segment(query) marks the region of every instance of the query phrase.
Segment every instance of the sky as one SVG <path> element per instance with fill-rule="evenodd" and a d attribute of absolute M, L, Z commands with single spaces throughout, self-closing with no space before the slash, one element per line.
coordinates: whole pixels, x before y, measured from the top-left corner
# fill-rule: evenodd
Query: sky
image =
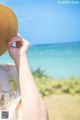
<path fill-rule="evenodd" d="M 80 43 L 80 4 L 73 3 L 73 4 L 64 4 L 59 3 L 63 0 L 0 0 L 0 3 L 4 4 L 12 8 L 16 14 L 18 19 L 18 32 L 26 39 L 32 44 L 43 44 L 54 43 L 71 42 L 75 42 L 79 41 Z M 80 2 L 80 0 L 74 0 L 74 2 L 76 1 Z M 71 3 L 71 0 L 67 0 L 70 1 Z"/>

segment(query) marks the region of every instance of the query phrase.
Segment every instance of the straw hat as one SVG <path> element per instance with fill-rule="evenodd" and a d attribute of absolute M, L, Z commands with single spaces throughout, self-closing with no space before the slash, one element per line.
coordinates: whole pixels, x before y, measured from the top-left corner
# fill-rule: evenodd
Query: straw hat
<path fill-rule="evenodd" d="M 18 23 L 17 18 L 15 14 L 12 9 L 4 5 L 0 4 L 0 55 L 2 55 L 7 49 L 7 42 L 11 40 L 11 38 L 17 35 L 18 29 Z"/>

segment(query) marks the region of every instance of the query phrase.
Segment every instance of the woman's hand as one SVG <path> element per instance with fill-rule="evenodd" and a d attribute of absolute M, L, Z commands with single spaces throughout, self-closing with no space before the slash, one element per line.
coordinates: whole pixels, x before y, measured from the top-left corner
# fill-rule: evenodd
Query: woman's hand
<path fill-rule="evenodd" d="M 15 61 L 19 58 L 20 60 L 20 57 L 26 55 L 26 54 L 28 50 L 28 48 L 30 45 L 28 41 L 24 39 L 19 35 L 18 35 L 14 37 L 13 37 L 9 43 L 8 41 L 8 47 L 9 53 L 12 59 Z M 16 44 L 16 46 L 12 46 L 15 44 Z"/>

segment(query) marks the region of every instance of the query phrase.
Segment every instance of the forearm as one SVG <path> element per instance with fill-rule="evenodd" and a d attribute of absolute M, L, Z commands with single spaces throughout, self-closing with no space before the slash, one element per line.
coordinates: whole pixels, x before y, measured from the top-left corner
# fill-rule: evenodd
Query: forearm
<path fill-rule="evenodd" d="M 19 77 L 20 85 L 21 95 L 22 103 L 23 119 L 24 120 L 47 120 L 47 115 L 46 110 L 40 95 L 37 88 L 32 75 L 30 69 L 27 58 L 26 59 L 26 55 L 20 57 L 20 61 L 15 60 L 17 61 L 15 63 L 16 65 Z"/>

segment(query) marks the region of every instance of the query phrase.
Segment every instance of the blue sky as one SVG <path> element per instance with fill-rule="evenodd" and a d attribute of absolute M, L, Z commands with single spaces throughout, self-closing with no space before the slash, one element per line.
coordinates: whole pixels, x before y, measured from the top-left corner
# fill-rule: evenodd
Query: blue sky
<path fill-rule="evenodd" d="M 58 0 L 20 0 L 0 0 L 0 3 L 2 3 L 12 8 L 15 12 L 18 18 L 19 24 L 19 33 L 26 39 L 28 39 L 31 44 L 43 44 L 52 43 L 69 42 L 73 42 L 80 41 L 80 4 L 58 4 Z"/>

